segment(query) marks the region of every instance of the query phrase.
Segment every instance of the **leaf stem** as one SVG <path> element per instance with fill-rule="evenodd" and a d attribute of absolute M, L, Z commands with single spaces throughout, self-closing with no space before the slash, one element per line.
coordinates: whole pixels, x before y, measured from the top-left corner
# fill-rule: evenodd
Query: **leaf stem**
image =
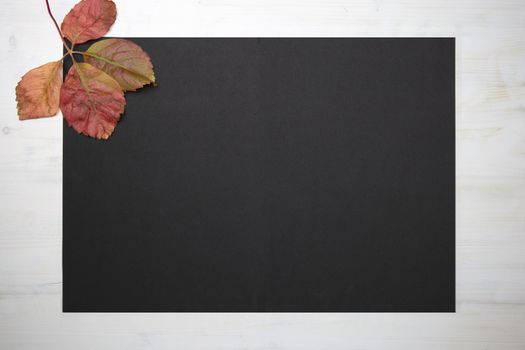
<path fill-rule="evenodd" d="M 48 13 L 52 20 L 64 45 L 68 52 L 69 54 L 71 51 L 71 50 L 67 44 L 64 39 L 64 36 L 57 22 L 52 13 L 49 2 L 48 0 L 45 0 Z"/>
<path fill-rule="evenodd" d="M 61 38 L 63 37 L 62 33 L 52 13 L 50 7 L 49 2 L 50 1 L 46 0 L 46 4 L 48 12 L 50 16 L 53 21 L 56 28 Z"/>

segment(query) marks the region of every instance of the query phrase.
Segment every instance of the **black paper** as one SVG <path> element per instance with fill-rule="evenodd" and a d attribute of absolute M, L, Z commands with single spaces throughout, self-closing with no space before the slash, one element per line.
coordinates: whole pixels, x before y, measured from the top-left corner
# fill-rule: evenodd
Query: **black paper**
<path fill-rule="evenodd" d="M 63 224 L 63 311 L 270 311 L 451 312 L 455 310 L 455 41 L 451 38 L 132 38 L 151 55 L 159 85 L 126 94 L 126 112 L 108 142 L 82 137 L 64 123 Z"/>

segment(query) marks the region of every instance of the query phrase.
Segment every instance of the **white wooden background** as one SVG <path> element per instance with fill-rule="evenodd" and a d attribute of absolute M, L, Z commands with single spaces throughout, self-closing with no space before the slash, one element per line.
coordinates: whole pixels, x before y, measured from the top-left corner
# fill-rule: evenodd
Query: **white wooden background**
<path fill-rule="evenodd" d="M 525 2 L 521 0 L 236 0 L 116 0 L 119 15 L 110 35 L 123 36 L 456 36 L 457 42 L 457 314 L 452 314 L 119 314 L 61 314 L 62 154 L 62 122 L 60 118 L 22 122 L 17 121 L 14 88 L 21 75 L 31 68 L 61 56 L 60 41 L 46 12 L 43 0 L 1 0 L 0 5 L 0 67 L 1 71 L 0 120 L 0 349 L 384 349 L 525 349 Z M 76 0 L 50 0 L 59 22 Z"/>

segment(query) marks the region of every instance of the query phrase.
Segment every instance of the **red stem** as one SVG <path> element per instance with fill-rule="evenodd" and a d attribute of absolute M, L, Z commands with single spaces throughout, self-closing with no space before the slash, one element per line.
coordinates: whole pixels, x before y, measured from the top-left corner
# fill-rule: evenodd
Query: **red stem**
<path fill-rule="evenodd" d="M 51 10 L 48 0 L 45 0 L 48 12 L 50 16 L 53 21 L 55 26 L 64 45 L 68 52 L 72 51 L 71 50 L 64 40 L 64 37 L 57 22 L 52 13 Z"/>

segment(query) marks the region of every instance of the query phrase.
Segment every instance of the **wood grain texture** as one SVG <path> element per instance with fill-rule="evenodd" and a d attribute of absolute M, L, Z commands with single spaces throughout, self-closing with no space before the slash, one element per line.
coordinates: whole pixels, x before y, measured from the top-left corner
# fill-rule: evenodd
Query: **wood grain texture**
<path fill-rule="evenodd" d="M 2 72 L 0 103 L 0 349 L 248 349 L 525 349 L 525 20 L 525 3 L 521 0 L 431 0 L 427 1 L 349 0 L 243 0 L 117 1 L 118 20 L 108 35 L 117 36 L 432 36 L 455 36 L 457 40 L 457 314 L 61 314 L 62 121 L 60 117 L 20 123 L 17 118 L 14 88 L 22 75 L 29 69 L 61 56 L 60 41 L 46 12 L 43 0 L 4 0 L 0 10 L 1 66 Z M 57 19 L 61 19 L 76 1 L 51 1 Z"/>

